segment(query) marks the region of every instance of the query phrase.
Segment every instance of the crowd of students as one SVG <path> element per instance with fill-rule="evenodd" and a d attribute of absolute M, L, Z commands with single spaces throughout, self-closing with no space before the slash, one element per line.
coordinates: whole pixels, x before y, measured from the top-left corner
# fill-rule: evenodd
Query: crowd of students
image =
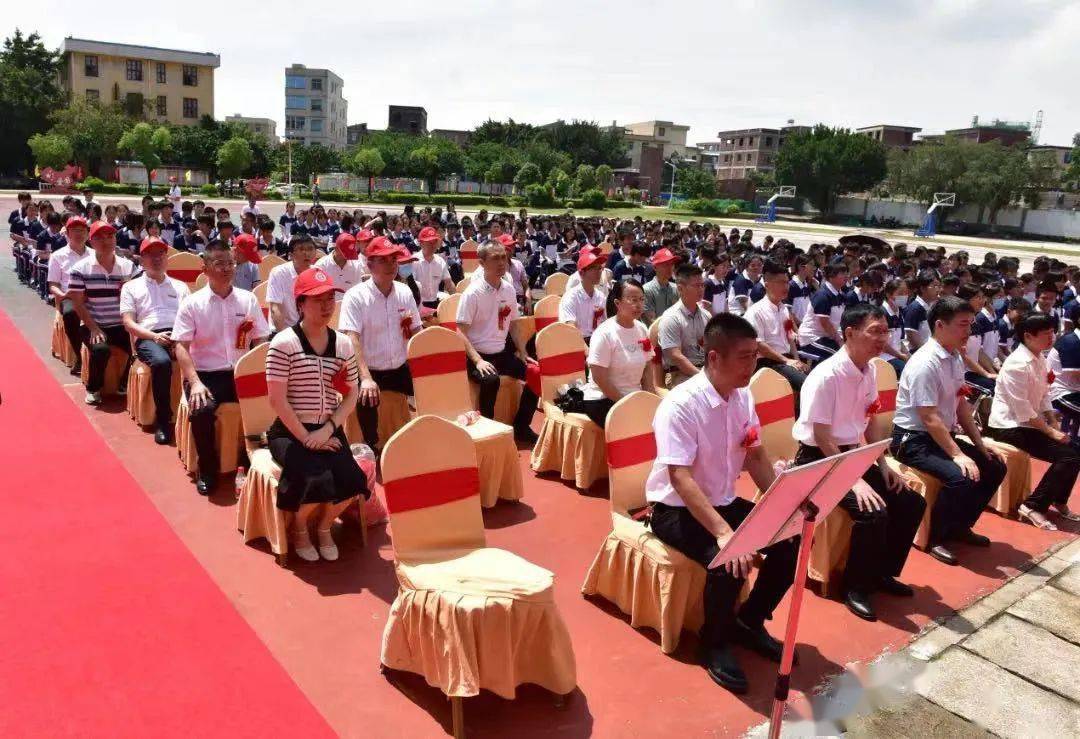
<path fill-rule="evenodd" d="M 588 345 L 589 382 L 581 388 L 583 411 L 601 428 L 613 403 L 635 390 L 667 392 L 654 421 L 657 455 L 646 487 L 652 529 L 662 541 L 707 565 L 754 506 L 735 494 L 735 480 L 744 469 L 763 491 L 776 475 L 747 384 L 758 369 L 773 368 L 789 382 L 796 399 L 796 463 L 808 463 L 872 440 L 868 420 L 880 406 L 873 358 L 885 358 L 899 376 L 891 451 L 897 460 L 942 482 L 931 515 L 930 556 L 957 565 L 956 545 L 989 546 L 972 528 L 1006 473 L 1000 451 L 984 435 L 1015 446 L 1052 465 L 1018 512 L 1043 530 L 1080 518 L 1067 504 L 1080 467 L 1080 269 L 1043 256 L 1023 275 L 1016 260 L 987 254 L 980 265 L 938 246 L 909 246 L 858 235 L 801 250 L 789 241 L 706 223 L 498 213 L 459 217 L 453 207 L 370 214 L 288 204 L 276 224 L 250 199 L 235 227 L 228 210 L 193 202 L 143 200 L 140 210 L 68 196 L 59 211 L 24 194 L 9 219 L 19 277 L 58 308 L 74 353 L 90 350 L 85 402 L 97 405 L 112 347 L 137 354 L 152 370 L 158 444 L 172 441 L 169 391 L 174 370 L 182 374 L 200 463 L 195 487 L 206 495 L 217 485 L 213 409 L 237 398 L 232 371 L 243 352 L 269 338 L 267 380 L 276 420 L 268 436 L 270 452 L 283 469 L 278 505 L 296 513 L 295 550 L 305 561 L 338 557 L 328 529 L 342 502 L 371 488 L 348 454 L 342 427 L 353 412 L 375 453 L 381 392 L 413 393 L 406 344 L 464 278 L 455 327 L 465 341 L 469 379 L 479 384 L 479 411 L 492 418 L 501 377 L 524 380 L 536 350 L 509 329 L 512 320 L 531 311 L 534 295 L 556 271 L 569 274 L 557 320 L 576 326 Z M 911 596 L 900 576 L 926 505 L 882 459 L 840 503 L 854 524 L 843 598 L 854 615 L 873 620 L 872 593 Z M 796 540 L 770 546 L 748 599 L 736 606 L 749 557 L 707 572 L 701 660 L 714 681 L 740 693 L 747 682 L 729 645 L 739 643 L 779 660 L 779 644 L 763 627 L 794 578 Z M 168 248 L 201 254 L 208 285 L 194 292 L 164 272 Z M 537 396 L 525 386 L 513 424 L 516 437 L 532 443 Z M 251 291 L 260 280 L 257 265 L 270 253 L 287 260 L 269 271 L 266 319 Z M 327 502 L 330 513 L 319 522 L 317 548 L 307 536 L 307 513 Z M 479 267 L 465 275 L 462 251 L 475 248 Z M 663 389 L 649 368 L 655 360 L 661 364 Z"/>

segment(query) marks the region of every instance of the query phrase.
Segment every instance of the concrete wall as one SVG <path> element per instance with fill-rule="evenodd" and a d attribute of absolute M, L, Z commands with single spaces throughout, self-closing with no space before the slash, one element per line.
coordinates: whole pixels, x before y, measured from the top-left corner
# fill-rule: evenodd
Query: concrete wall
<path fill-rule="evenodd" d="M 169 177 L 176 177 L 181 187 L 197 187 L 209 182 L 208 173 L 203 170 L 174 166 L 161 165 L 154 170 L 153 184 L 160 186 L 170 186 Z M 146 185 L 147 175 L 145 168 L 141 164 L 124 163 L 117 165 L 116 170 L 117 178 L 120 183 Z M 191 171 L 192 175 L 190 182 L 185 179 L 186 171 Z"/>
<path fill-rule="evenodd" d="M 1000 209 L 997 215 L 996 225 L 1003 228 L 1019 230 L 1026 234 L 1070 238 L 1080 238 L 1080 210 L 1044 209 L 1031 210 L 1017 207 Z M 895 200 L 868 200 L 861 198 L 843 197 L 838 200 L 837 213 L 860 218 L 895 219 L 905 224 L 921 224 L 925 216 L 926 208 L 925 204 Z M 989 224 L 989 212 L 983 212 L 981 220 L 978 206 L 967 205 L 953 211 L 950 215 L 950 221 L 963 221 L 974 224 Z"/>

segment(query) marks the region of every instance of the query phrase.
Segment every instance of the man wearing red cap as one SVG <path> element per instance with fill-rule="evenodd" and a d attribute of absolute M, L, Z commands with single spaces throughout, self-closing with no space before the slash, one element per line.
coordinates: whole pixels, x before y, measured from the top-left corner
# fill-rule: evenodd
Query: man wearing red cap
<path fill-rule="evenodd" d="M 242 233 L 233 238 L 232 246 L 236 265 L 233 285 L 241 289 L 251 291 L 261 281 L 258 266 L 263 258 L 258 249 L 258 243 L 253 235 Z"/>
<path fill-rule="evenodd" d="M 456 316 L 457 328 L 465 339 L 468 358 L 467 369 L 470 379 L 480 384 L 479 410 L 486 418 L 494 418 L 495 404 L 503 375 L 524 381 L 526 366 L 526 352 L 517 335 L 513 336 L 513 349 L 508 340 L 510 322 L 520 314 L 513 286 L 504 279 L 508 266 L 508 252 L 502 244 L 491 241 L 479 247 L 478 254 L 484 273 L 483 280 L 472 280 L 460 299 Z M 526 385 L 523 389 L 518 410 L 513 425 L 516 438 L 535 444 L 537 436 L 529 427 L 538 402 L 537 396 Z"/>
<path fill-rule="evenodd" d="M 606 292 L 598 286 L 604 266 L 604 258 L 598 251 L 582 250 L 577 262 L 580 283 L 565 293 L 559 304 L 559 321 L 572 324 L 577 327 L 588 345 L 593 332 L 606 317 Z"/>
<path fill-rule="evenodd" d="M 678 259 L 668 248 L 661 248 L 653 255 L 651 262 L 655 271 L 655 276 L 645 286 L 646 307 L 643 316 L 643 321 L 648 325 L 659 317 L 669 308 L 677 303 L 679 299 L 678 294 L 672 282 L 672 276 Z"/>
<path fill-rule="evenodd" d="M 86 244 L 89 232 L 88 225 L 83 217 L 72 217 L 66 223 L 67 245 L 51 254 L 49 259 L 47 277 L 50 292 L 55 306 L 62 316 L 65 334 L 77 359 L 70 372 L 77 377 L 81 372 L 81 350 L 80 319 L 68 294 L 71 267 L 88 254 Z"/>
<path fill-rule="evenodd" d="M 440 290 L 451 294 L 454 290 L 447 262 L 434 252 L 443 244 L 443 239 L 436 228 L 428 226 L 421 229 L 418 238 L 421 249 L 421 257 L 413 266 L 413 276 L 419 288 L 422 305 L 428 308 L 437 308 L 439 301 L 438 295 Z"/>
<path fill-rule="evenodd" d="M 366 264 L 358 249 L 356 237 L 348 233 L 341 233 L 336 237 L 333 250 L 327 255 L 321 258 L 314 264 L 332 279 L 333 284 L 340 292 L 335 293 L 336 300 L 341 302 L 343 293 L 364 280 L 366 273 Z"/>
<path fill-rule="evenodd" d="M 347 334 L 352 341 L 360 377 L 359 399 L 356 406 L 358 419 L 364 438 L 373 449 L 379 450 L 378 425 L 378 409 L 381 391 L 385 390 L 408 395 L 413 395 L 412 379 L 408 368 L 406 351 L 408 339 L 421 328 L 421 320 L 414 296 L 406 285 L 396 280 L 400 249 L 383 236 L 370 240 L 366 254 L 371 278 L 349 289 L 342 300 L 338 329 Z"/>
<path fill-rule="evenodd" d="M 68 293 L 83 324 L 82 337 L 90 352 L 85 402 L 90 405 L 100 405 L 106 367 L 111 356 L 110 347 L 115 347 L 130 355 L 130 340 L 123 326 L 120 308 L 120 292 L 123 284 L 137 275 L 137 269 L 131 261 L 116 254 L 116 229 L 104 221 L 94 222 L 89 232 L 90 242 L 93 252 L 72 265 L 68 286 Z M 126 386 L 126 380 L 122 380 L 122 386 Z"/>
<path fill-rule="evenodd" d="M 135 338 L 136 355 L 150 368 L 152 393 L 155 404 L 155 442 L 162 445 L 170 442 L 172 435 L 171 394 L 173 366 L 171 331 L 180 303 L 191 294 L 185 283 L 166 275 L 168 247 L 162 239 L 152 237 L 143 240 L 139 249 L 143 274 L 123 285 L 120 297 L 120 308 L 125 329 Z"/>
<path fill-rule="evenodd" d="M 298 234 L 289 241 L 290 261 L 273 268 L 269 274 L 266 299 L 269 306 L 272 329 L 276 332 L 293 325 L 300 319 L 293 295 L 293 285 L 298 275 L 313 265 L 317 254 L 314 240 L 308 234 Z"/>
<path fill-rule="evenodd" d="M 601 249 L 598 244 L 586 244 L 581 247 L 578 253 L 574 258 L 580 263 L 580 256 L 587 254 L 594 254 L 602 257 Z M 582 276 L 579 268 L 568 278 L 565 290 L 567 292 L 581 284 Z"/>

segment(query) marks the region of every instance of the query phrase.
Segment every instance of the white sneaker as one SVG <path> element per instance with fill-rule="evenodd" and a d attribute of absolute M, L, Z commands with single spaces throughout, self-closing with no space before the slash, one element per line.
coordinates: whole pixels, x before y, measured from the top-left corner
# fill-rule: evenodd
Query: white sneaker
<path fill-rule="evenodd" d="M 339 552 L 329 530 L 318 530 L 318 535 L 319 545 L 318 550 L 323 559 L 329 561 L 333 561 L 337 560 L 339 556 Z"/>
<path fill-rule="evenodd" d="M 87 392 L 85 399 L 85 404 L 95 406 L 100 405 L 102 401 L 101 394 L 100 392 Z"/>

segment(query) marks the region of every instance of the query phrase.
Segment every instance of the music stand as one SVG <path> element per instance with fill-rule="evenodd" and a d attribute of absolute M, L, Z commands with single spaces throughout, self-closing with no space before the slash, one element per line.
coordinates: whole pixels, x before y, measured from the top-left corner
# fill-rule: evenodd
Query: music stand
<path fill-rule="evenodd" d="M 770 739 L 776 739 L 779 735 L 788 694 L 795 642 L 812 545 L 814 528 L 819 516 L 826 517 L 884 451 L 890 441 L 885 440 L 804 465 L 783 470 L 709 565 L 710 570 L 743 555 L 752 554 L 770 545 L 790 538 L 801 532 L 801 540 L 774 699 L 770 721 Z"/>

